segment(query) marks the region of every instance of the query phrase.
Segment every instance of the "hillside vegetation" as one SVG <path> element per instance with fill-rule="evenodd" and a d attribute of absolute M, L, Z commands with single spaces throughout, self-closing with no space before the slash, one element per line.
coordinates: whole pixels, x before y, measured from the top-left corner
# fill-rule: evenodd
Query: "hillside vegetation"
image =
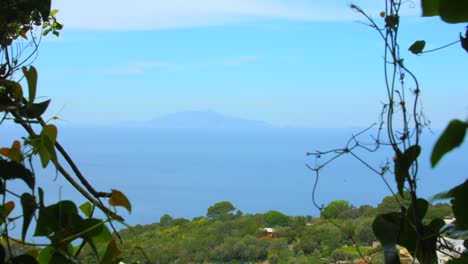
<path fill-rule="evenodd" d="M 123 256 L 125 263 L 269 263 L 333 263 L 339 261 L 351 261 L 360 259 L 357 247 L 365 257 L 373 258 L 373 263 L 379 263 L 381 256 L 381 247 L 371 247 L 376 239 L 372 230 L 372 222 L 377 214 L 387 212 L 397 206 L 391 197 L 387 197 L 375 208 L 369 205 L 364 205 L 356 207 L 342 200 L 332 202 L 323 210 L 323 214 L 327 214 L 334 219 L 333 223 L 323 217 L 301 216 L 287 216 L 280 212 L 274 211 L 268 211 L 262 214 L 244 214 L 227 201 L 218 203 L 208 208 L 206 216 L 195 217 L 194 219 L 174 218 L 167 214 L 161 217 L 159 222 L 147 225 L 139 225 L 119 231 L 124 241 L 122 248 L 126 252 Z M 427 220 L 437 217 L 450 217 L 451 211 L 450 206 L 445 204 L 431 205 Z M 90 263 L 95 259 L 91 251 L 87 250 L 83 256 L 83 262 Z M 351 237 L 359 244 L 353 245 Z M 268 233 L 272 227 L 274 232 Z"/>

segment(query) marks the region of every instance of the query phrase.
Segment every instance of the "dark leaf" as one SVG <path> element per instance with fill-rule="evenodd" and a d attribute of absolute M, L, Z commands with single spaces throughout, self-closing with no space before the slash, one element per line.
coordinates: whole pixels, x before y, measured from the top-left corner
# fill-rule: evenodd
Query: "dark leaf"
<path fill-rule="evenodd" d="M 468 124 L 462 121 L 456 119 L 451 121 L 445 130 L 436 143 L 432 152 L 431 159 L 431 164 L 434 168 L 444 155 L 462 144 L 468 127 Z"/>
<path fill-rule="evenodd" d="M 409 172 L 409 167 L 404 156 L 401 152 L 397 152 L 396 157 L 394 161 L 394 166 L 395 180 L 397 184 L 397 188 L 400 195 L 403 195 L 404 184 L 406 179 L 410 177 Z"/>
<path fill-rule="evenodd" d="M 395 168 L 394 166 L 395 179 L 397 183 L 398 191 L 403 196 L 403 191 L 405 180 L 410 178 L 409 170 L 411 166 L 415 161 L 418 157 L 420 155 L 421 149 L 419 145 L 413 145 L 407 149 L 404 153 L 397 152 L 394 162 Z"/>
<path fill-rule="evenodd" d="M 439 14 L 442 20 L 443 20 L 448 23 L 459 23 L 468 22 L 468 1 L 464 0 L 439 0 Z"/>
<path fill-rule="evenodd" d="M 421 147 L 418 145 L 413 145 L 406 150 L 404 154 L 406 160 L 408 164 L 408 166 L 411 166 L 413 163 L 419 156 L 421 152 Z"/>
<path fill-rule="evenodd" d="M 50 99 L 43 102 L 35 104 L 28 104 L 25 108 L 21 109 L 20 114 L 23 117 L 31 119 L 37 118 L 41 116 L 47 109 L 50 102 Z"/>
<path fill-rule="evenodd" d="M 404 247 L 413 255 L 416 250 L 416 247 L 418 243 L 418 235 L 414 227 L 415 225 L 413 224 L 414 220 L 412 216 L 406 215 L 402 222 L 401 221 L 400 230 L 398 241 L 398 244 Z"/>
<path fill-rule="evenodd" d="M 420 54 L 422 53 L 426 43 L 424 40 L 420 40 L 415 42 L 409 47 L 409 51 L 410 51 L 414 54 Z"/>
<path fill-rule="evenodd" d="M 24 254 L 23 255 L 17 256 L 11 259 L 11 262 L 14 264 L 36 264 L 38 263 L 36 259 L 30 255 Z"/>
<path fill-rule="evenodd" d="M 444 21 L 448 23 L 457 23 L 468 22 L 468 1 L 464 0 L 422 0 L 421 2 L 422 6 L 423 16 L 439 16 Z"/>
<path fill-rule="evenodd" d="M 383 245 L 385 262 L 387 264 L 398 264 L 400 263 L 396 247 L 400 231 L 400 213 L 390 213 L 386 214 L 378 215 L 375 219 L 373 223 L 373 230 L 375 235 Z"/>
<path fill-rule="evenodd" d="M 437 16 L 439 13 L 439 0 L 421 0 L 422 10 L 422 15 L 426 17 L 429 16 Z"/>
<path fill-rule="evenodd" d="M 430 233 L 431 234 L 436 234 L 440 233 L 440 230 L 446 225 L 444 220 L 443 220 L 439 218 L 435 218 L 437 219 L 433 219 L 427 227 L 427 229 Z"/>
<path fill-rule="evenodd" d="M 39 207 L 42 208 L 44 207 L 44 192 L 42 188 L 40 186 L 38 189 L 39 203 Z"/>
<path fill-rule="evenodd" d="M 0 181 L 0 194 L 5 194 L 6 189 L 5 188 L 4 183 L 3 185 L 3 181 Z"/>
<path fill-rule="evenodd" d="M 4 247 L 0 244 L 0 263 L 5 263 L 5 251 Z"/>
<path fill-rule="evenodd" d="M 35 198 L 34 196 L 28 193 L 23 193 L 21 196 L 21 202 L 23 213 L 23 220 L 22 235 L 22 239 L 24 242 L 26 235 L 26 234 L 32 219 L 35 213 L 37 207 L 36 203 Z"/>
<path fill-rule="evenodd" d="M 468 27 L 466 27 L 465 37 L 463 38 L 461 34 L 460 32 L 460 39 L 461 45 L 464 50 L 468 52 Z"/>
<path fill-rule="evenodd" d="M 0 178 L 1 178 L 5 180 L 16 179 L 20 179 L 24 181 L 28 186 L 30 189 L 34 189 L 35 183 L 35 179 L 31 171 L 26 168 L 21 164 L 12 161 L 0 160 L 0 173 L 1 171 Z"/>
<path fill-rule="evenodd" d="M 456 187 L 449 191 L 449 195 L 453 198 L 451 202 L 454 215 L 456 219 L 455 223 L 457 228 L 463 230 L 468 230 L 468 179 L 464 183 Z"/>
<path fill-rule="evenodd" d="M 410 206 L 407 211 L 407 212 L 409 219 L 417 219 L 415 218 L 423 219 L 426 214 L 429 207 L 429 203 L 424 199 L 420 198 L 416 200 L 416 205 L 412 204 Z M 411 222 L 414 223 L 414 221 Z"/>
<path fill-rule="evenodd" d="M 77 229 L 81 223 L 82 218 L 78 214 L 78 210 L 75 204 L 71 201 L 63 201 L 40 209 L 35 232 L 34 236 L 47 236 L 53 234 L 51 233 L 66 231 L 69 233 Z"/>

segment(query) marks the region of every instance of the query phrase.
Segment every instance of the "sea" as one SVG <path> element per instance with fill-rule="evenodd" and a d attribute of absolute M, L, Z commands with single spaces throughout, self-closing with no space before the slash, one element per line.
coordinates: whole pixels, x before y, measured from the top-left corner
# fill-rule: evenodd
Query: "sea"
<path fill-rule="evenodd" d="M 335 155 L 334 151 L 317 159 L 305 154 L 309 152 L 334 150 L 345 148 L 350 139 L 363 130 L 359 128 L 336 128 L 330 129 L 308 128 L 216 129 L 164 129 L 149 127 L 132 127 L 115 125 L 89 126 L 64 126 L 59 128 L 59 140 L 93 186 L 100 191 L 120 190 L 130 199 L 132 206 L 131 214 L 123 208 L 117 209 L 130 225 L 157 223 L 163 214 L 190 219 L 205 215 L 209 206 L 221 201 L 230 201 L 240 212 L 253 214 L 276 210 L 288 215 L 319 216 L 318 206 L 322 206 L 334 200 L 343 199 L 358 207 L 364 204 L 377 205 L 383 197 L 391 194 L 384 180 L 395 190 L 395 181 L 389 172 L 383 179 L 366 166 L 378 169 L 388 163 L 392 164 L 392 151 L 387 147 L 371 153 L 361 148 L 354 151 L 355 156 L 348 154 L 335 159 L 322 169 L 318 176 L 307 167 L 319 166 Z M 421 144 L 423 149 L 419 163 L 419 195 L 429 199 L 436 194 L 463 182 L 467 178 L 468 164 L 468 143 L 447 155 L 435 169 L 430 168 L 429 155 L 440 132 L 427 132 L 422 136 Z M 36 161 L 35 172 L 38 185 L 45 189 L 47 204 L 71 198 L 79 204 L 86 201 L 50 166 L 44 170 Z M 0 131 L 3 135 L 0 141 L 3 147 L 9 147 L 13 139 L 18 139 L 21 132 L 3 127 Z M 356 138 L 363 144 L 375 142 L 368 133 Z M 19 190 L 25 186 L 21 183 L 16 183 Z"/>

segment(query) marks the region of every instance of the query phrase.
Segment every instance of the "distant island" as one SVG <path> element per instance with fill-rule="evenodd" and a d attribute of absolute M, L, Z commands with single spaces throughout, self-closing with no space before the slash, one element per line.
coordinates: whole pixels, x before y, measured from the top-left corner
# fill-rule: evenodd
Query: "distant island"
<path fill-rule="evenodd" d="M 263 129 L 270 128 L 273 126 L 263 121 L 250 120 L 223 114 L 209 110 L 199 110 L 195 111 L 187 111 L 172 113 L 158 117 L 148 121 L 142 121 L 138 122 L 134 121 L 130 122 L 124 122 L 124 125 L 137 126 L 141 126 L 159 128 L 186 129 Z"/>

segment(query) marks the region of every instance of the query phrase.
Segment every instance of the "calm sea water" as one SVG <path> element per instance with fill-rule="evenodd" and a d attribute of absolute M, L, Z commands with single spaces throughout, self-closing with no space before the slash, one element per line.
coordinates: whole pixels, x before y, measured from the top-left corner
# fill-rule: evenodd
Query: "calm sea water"
<path fill-rule="evenodd" d="M 206 214 L 207 208 L 217 202 L 227 200 L 246 214 L 276 210 L 291 215 L 318 215 L 318 211 L 312 204 L 312 190 L 315 176 L 304 164 L 314 165 L 316 161 L 304 154 L 309 151 L 342 148 L 350 136 L 359 130 L 345 129 L 272 129 L 235 131 L 211 130 L 175 130 L 146 128 L 99 127 L 62 127 L 59 137 L 86 176 L 96 188 L 105 191 L 113 188 L 121 190 L 132 200 L 133 214 L 122 213 L 130 224 L 143 224 L 155 222 L 164 214 L 168 213 L 175 217 L 191 218 Z M 376 205 L 388 191 L 379 177 L 368 170 L 358 161 L 350 156 L 345 156 L 324 169 L 320 177 L 316 199 L 322 205 L 336 199 L 346 199 L 355 205 L 368 204 Z M 420 189 L 422 196 L 428 197 L 466 180 L 468 147 L 463 147 L 442 162 L 436 170 L 429 169 L 428 150 L 432 148 L 436 135 L 429 135 L 424 138 L 420 178 Z M 47 187 L 47 200 L 68 199 L 82 200 L 78 194 L 52 170 L 37 171 L 38 181 Z M 392 159 L 386 151 L 371 155 L 359 154 L 375 166 L 379 166 Z M 5 143 L 12 134 L 1 140 Z M 369 137 L 364 137 L 363 141 L 369 141 Z M 393 185 L 392 176 L 387 175 Z"/>

